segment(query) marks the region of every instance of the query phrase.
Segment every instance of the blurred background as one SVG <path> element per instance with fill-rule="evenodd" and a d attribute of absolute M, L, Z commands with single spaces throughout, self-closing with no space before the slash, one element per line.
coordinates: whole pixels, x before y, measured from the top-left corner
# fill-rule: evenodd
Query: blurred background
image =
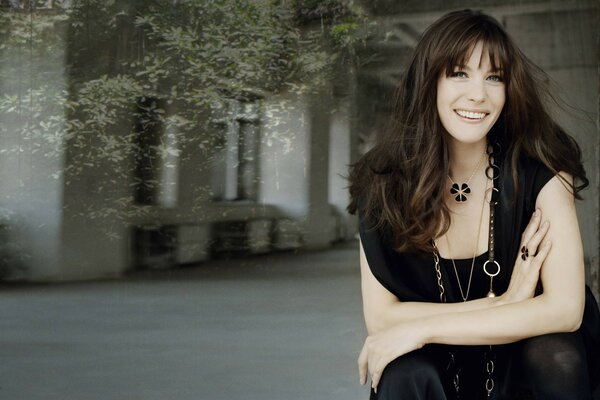
<path fill-rule="evenodd" d="M 527 56 L 547 72 L 556 93 L 567 104 L 553 109 L 558 120 L 581 145 L 590 184 L 578 206 L 589 284 L 598 296 L 599 205 L 599 13 L 598 1 L 325 0 L 0 0 L 0 280 L 0 353 L 5 357 L 0 370 L 0 397 L 31 399 L 234 399 L 365 399 L 368 392 L 357 384 L 355 360 L 365 335 L 361 312 L 356 218 L 344 212 L 349 200 L 345 177 L 348 166 L 370 147 L 390 116 L 389 102 L 408 56 L 426 27 L 445 12 L 462 8 L 480 8 L 502 22 Z"/>

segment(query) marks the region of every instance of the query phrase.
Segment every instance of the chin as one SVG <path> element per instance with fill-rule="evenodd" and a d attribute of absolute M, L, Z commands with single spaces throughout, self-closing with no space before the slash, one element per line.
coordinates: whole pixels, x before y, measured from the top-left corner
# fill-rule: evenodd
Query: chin
<path fill-rule="evenodd" d="M 472 145 L 480 143 L 483 141 L 487 141 L 487 135 L 489 132 L 488 130 L 485 134 L 469 135 L 468 136 L 463 133 L 455 135 L 451 133 L 447 133 L 449 140 L 464 144 Z"/>

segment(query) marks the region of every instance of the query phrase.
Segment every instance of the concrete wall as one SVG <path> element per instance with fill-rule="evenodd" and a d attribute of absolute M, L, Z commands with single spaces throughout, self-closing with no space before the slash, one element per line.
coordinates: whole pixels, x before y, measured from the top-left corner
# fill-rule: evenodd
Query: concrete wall
<path fill-rule="evenodd" d="M 597 103 L 599 82 L 598 67 L 598 15 L 590 10 L 576 10 L 570 11 L 508 15 L 503 18 L 503 22 L 524 53 L 549 74 L 557 94 L 565 102 L 561 108 L 554 107 L 557 120 L 577 141 L 582 148 L 584 164 L 591 186 L 582 193 L 584 200 L 577 205 L 580 228 L 582 235 L 587 267 L 587 280 L 598 294 L 598 248 L 599 244 L 598 219 L 598 204 L 600 197 L 598 182 L 598 157 L 599 135 L 597 123 L 598 117 Z"/>

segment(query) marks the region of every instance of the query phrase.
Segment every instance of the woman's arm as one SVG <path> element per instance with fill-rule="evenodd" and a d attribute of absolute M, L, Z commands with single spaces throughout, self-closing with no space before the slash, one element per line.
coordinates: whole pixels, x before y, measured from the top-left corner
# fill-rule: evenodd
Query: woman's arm
<path fill-rule="evenodd" d="M 401 323 L 436 315 L 484 309 L 495 306 L 500 298 L 486 298 L 457 303 L 402 302 L 379 283 L 372 273 L 369 266 L 361 242 L 360 249 L 361 285 L 363 304 L 363 312 L 368 334 L 372 335 Z"/>
<path fill-rule="evenodd" d="M 543 211 L 546 218 L 552 223 L 547 235 L 552 244 L 552 249 L 543 264 L 540 275 L 544 292 L 539 296 L 517 303 L 505 305 L 486 312 L 453 313 L 433 318 L 427 317 L 419 322 L 424 328 L 426 342 L 462 344 L 496 344 L 510 342 L 529 337 L 554 332 L 574 331 L 579 328 L 582 320 L 585 300 L 585 281 L 583 251 L 573 196 L 556 175 L 543 187 L 538 196 L 536 205 Z M 567 180 L 572 180 L 570 176 L 563 174 Z"/>
<path fill-rule="evenodd" d="M 368 337 L 359 357 L 359 369 L 361 382 L 366 382 L 367 369 L 372 373 L 373 387 L 376 387 L 383 370 L 388 363 L 399 356 L 416 349 L 427 343 L 438 343 L 464 345 L 491 344 L 502 344 L 538 335 L 556 332 L 574 331 L 579 327 L 582 319 L 585 297 L 584 267 L 582 246 L 575 209 L 573 194 L 561 182 L 558 177 L 553 177 L 539 193 L 536 204 L 551 223 L 547 236 L 552 243 L 552 251 L 547 255 L 542 267 L 541 278 L 544 292 L 539 296 L 521 301 L 481 310 L 454 312 L 442 315 L 429 316 L 397 325 L 378 334 Z M 564 175 L 568 180 L 572 177 Z"/>
<path fill-rule="evenodd" d="M 400 302 L 398 298 L 387 290 L 374 276 L 369 265 L 361 242 L 360 247 L 361 284 L 363 304 L 363 311 L 368 333 L 371 335 L 392 327 L 397 324 L 433 316 L 458 312 L 482 310 L 532 297 L 539 276 L 538 272 L 546 252 L 542 252 L 537 258 L 525 263 L 518 258 L 515 267 L 515 272 L 507 293 L 495 298 L 485 298 L 456 303 Z M 522 235 L 522 243 L 529 243 L 536 248 L 547 232 L 549 226 L 540 224 L 542 219 L 540 210 L 538 209 Z"/>

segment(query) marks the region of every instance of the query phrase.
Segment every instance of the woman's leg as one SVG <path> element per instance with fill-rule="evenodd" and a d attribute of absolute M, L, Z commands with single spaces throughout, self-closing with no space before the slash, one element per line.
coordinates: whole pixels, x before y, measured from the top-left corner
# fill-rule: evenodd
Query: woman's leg
<path fill-rule="evenodd" d="M 591 396 L 585 349 L 580 332 L 560 333 L 543 335 L 526 339 L 515 344 L 511 360 L 511 372 L 507 378 L 506 386 L 509 394 L 505 397 L 510 399 L 553 400 L 590 400 Z"/>
<path fill-rule="evenodd" d="M 385 368 L 378 386 L 377 395 L 371 390 L 370 400 L 446 400 L 446 396 L 443 385 L 442 378 L 443 371 L 441 367 L 445 361 L 440 358 L 445 354 L 434 350 L 428 346 L 421 349 L 412 352 L 398 358 L 393 361 Z"/>

